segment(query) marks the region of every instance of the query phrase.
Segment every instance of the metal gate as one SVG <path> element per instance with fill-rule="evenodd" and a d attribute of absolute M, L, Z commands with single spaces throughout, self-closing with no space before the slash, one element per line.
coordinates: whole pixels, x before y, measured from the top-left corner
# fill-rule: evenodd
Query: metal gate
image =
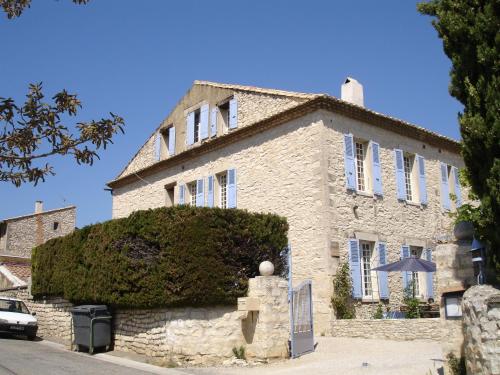
<path fill-rule="evenodd" d="M 312 300 L 312 280 L 306 280 L 300 284 L 295 288 L 291 288 L 290 293 L 290 306 L 291 328 L 291 357 L 295 358 L 314 351 L 313 319 Z"/>

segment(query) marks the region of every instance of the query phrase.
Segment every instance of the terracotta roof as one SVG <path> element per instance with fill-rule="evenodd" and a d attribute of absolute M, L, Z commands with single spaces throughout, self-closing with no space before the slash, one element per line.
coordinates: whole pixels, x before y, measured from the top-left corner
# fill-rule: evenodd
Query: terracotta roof
<path fill-rule="evenodd" d="M 344 116 L 368 123 L 372 125 L 395 133 L 422 141 L 439 148 L 443 148 L 455 153 L 460 153 L 460 143 L 450 138 L 443 136 L 419 126 L 385 115 L 364 108 L 328 95 L 316 95 L 315 97 L 277 114 L 247 126 L 243 127 L 223 136 L 215 138 L 196 147 L 187 150 L 132 173 L 116 179 L 106 184 L 112 188 L 120 187 L 155 173 L 161 170 L 178 164 L 211 151 L 224 147 L 228 144 L 253 135 L 321 109 L 340 114 Z"/>
<path fill-rule="evenodd" d="M 2 265 L 6 267 L 13 275 L 22 280 L 27 282 L 29 278 L 31 275 L 31 266 L 30 264 L 22 263 L 12 263 L 8 262 L 10 263 L 3 263 Z"/>
<path fill-rule="evenodd" d="M 318 94 L 297 92 L 275 89 L 264 88 L 244 85 L 232 84 L 220 83 L 207 81 L 195 80 L 193 85 L 200 85 L 216 87 L 220 88 L 229 89 L 237 91 L 245 91 L 257 93 L 290 97 L 296 97 L 300 98 L 311 99 L 319 95 Z"/>

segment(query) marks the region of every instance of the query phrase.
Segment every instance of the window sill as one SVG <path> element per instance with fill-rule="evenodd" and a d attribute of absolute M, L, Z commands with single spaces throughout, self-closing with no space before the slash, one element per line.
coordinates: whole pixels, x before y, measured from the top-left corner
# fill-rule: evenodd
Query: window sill
<path fill-rule="evenodd" d="M 404 201 L 405 204 L 411 206 L 413 206 L 421 208 L 424 206 L 421 203 L 412 201 Z"/>
<path fill-rule="evenodd" d="M 364 297 L 361 299 L 361 303 L 366 304 L 377 304 L 381 301 L 380 300 L 379 298 L 372 298 Z"/>

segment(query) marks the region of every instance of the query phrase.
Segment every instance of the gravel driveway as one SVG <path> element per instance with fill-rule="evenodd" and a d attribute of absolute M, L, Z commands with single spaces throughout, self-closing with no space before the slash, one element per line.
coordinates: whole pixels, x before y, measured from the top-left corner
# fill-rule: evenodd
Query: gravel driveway
<path fill-rule="evenodd" d="M 369 339 L 317 337 L 318 345 L 315 352 L 296 359 L 268 365 L 249 368 L 214 368 L 190 369 L 194 374 L 205 375 L 225 374 L 238 375 L 324 375 L 339 374 L 346 375 L 357 374 L 418 375 L 439 374 L 438 369 L 442 367 L 442 355 L 440 342 L 420 340 L 412 341 L 367 340 Z"/>

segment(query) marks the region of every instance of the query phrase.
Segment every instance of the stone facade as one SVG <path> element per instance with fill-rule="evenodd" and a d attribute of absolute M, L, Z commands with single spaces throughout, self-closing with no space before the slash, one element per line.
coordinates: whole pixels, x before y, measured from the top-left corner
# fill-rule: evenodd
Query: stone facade
<path fill-rule="evenodd" d="M 259 300 L 258 311 L 248 311 L 229 306 L 218 306 L 203 308 L 161 308 L 145 310 L 141 309 L 117 309 L 114 313 L 114 346 L 116 350 L 131 352 L 159 358 L 170 358 L 196 364 L 210 364 L 219 363 L 233 356 L 232 348 L 244 346 L 247 358 L 268 359 L 286 358 L 288 354 L 289 321 L 288 308 L 287 281 L 276 276 L 250 278 L 248 296 Z M 36 313 L 39 325 L 39 337 L 57 337 L 64 340 L 69 347 L 71 334 L 71 303 L 60 299 L 37 301 L 30 300 L 26 290 L 5 292 L 1 294 L 22 299 L 27 303 L 29 310 Z"/>
<path fill-rule="evenodd" d="M 465 292 L 462 307 L 464 316 L 463 319 L 465 339 L 464 345 L 467 371 L 468 374 L 481 375 L 500 375 L 500 290 L 487 285 L 473 286 Z"/>
<path fill-rule="evenodd" d="M 19 217 L 6 219 L 0 222 L 0 225 L 4 226 L 2 233 L 3 241 L 1 242 L 3 246 L 0 250 L 0 256 L 11 256 L 26 258 L 31 258 L 32 248 L 53 238 L 63 236 L 70 233 L 74 230 L 76 222 L 76 206 L 67 207 L 33 214 Z"/>
<path fill-rule="evenodd" d="M 174 186 L 174 203 L 178 202 L 179 186 L 235 168 L 237 172 L 237 207 L 253 211 L 272 212 L 286 217 L 290 225 L 289 238 L 292 250 L 294 284 L 306 279 L 313 279 L 313 303 L 315 315 L 315 329 L 317 333 L 329 333 L 332 316 L 330 301 L 333 292 L 332 279 L 340 262 L 347 260 L 349 238 L 368 241 L 373 244 L 382 241 L 387 243 L 387 262 L 400 260 L 402 244 L 435 251 L 436 238 L 451 231 L 452 219 L 441 206 L 440 162 L 457 167 L 463 166 L 456 143 L 402 122 L 398 127 L 389 127 L 393 120 L 351 105 L 329 98 L 329 104 L 349 107 L 342 113 L 319 108 L 298 115 L 293 113 L 318 96 L 292 93 L 287 96 L 263 92 L 259 89 L 242 92 L 239 87 L 215 86 L 199 87 L 195 85 L 180 102 L 163 125 L 173 122 L 177 130 L 177 150 L 185 150 L 185 112 L 198 102 L 216 103 L 222 97 L 233 95 L 239 99 L 238 117 L 242 128 L 192 147 L 202 151 L 183 158 L 181 153 L 172 158 L 172 162 L 159 167 L 152 157 L 153 150 L 141 150 L 117 180 L 110 183 L 113 190 L 113 218 L 124 217 L 137 210 L 159 207 L 167 203 L 165 186 Z M 344 166 L 344 136 L 349 133 L 363 141 L 376 141 L 380 146 L 380 160 L 384 196 L 378 197 L 370 192 L 351 192 L 347 190 Z M 398 201 L 396 192 L 394 148 L 423 156 L 425 160 L 428 204 Z M 388 303 L 392 309 L 398 309 L 403 293 L 401 273 L 390 273 L 389 278 L 390 297 Z M 357 318 L 371 318 L 379 301 L 378 295 L 360 300 L 357 304 Z M 245 133 L 249 127 L 259 126 L 266 121 L 275 125 L 251 133 Z M 378 118 L 371 123 L 360 120 L 361 114 Z M 439 298 L 436 292 L 437 281 L 434 277 L 434 297 Z M 140 179 L 132 175 L 132 170 L 142 174 Z M 225 136 L 235 141 L 222 143 Z M 285 120 L 277 122 L 277 116 L 284 116 Z M 237 137 L 238 133 L 251 135 Z"/>
<path fill-rule="evenodd" d="M 439 318 L 433 318 L 431 319 L 357 319 L 333 320 L 331 327 L 331 336 L 336 337 L 354 337 L 370 339 L 382 339 L 408 341 L 409 340 L 428 340 L 441 341 L 447 337 L 443 334 L 441 322 Z"/>

